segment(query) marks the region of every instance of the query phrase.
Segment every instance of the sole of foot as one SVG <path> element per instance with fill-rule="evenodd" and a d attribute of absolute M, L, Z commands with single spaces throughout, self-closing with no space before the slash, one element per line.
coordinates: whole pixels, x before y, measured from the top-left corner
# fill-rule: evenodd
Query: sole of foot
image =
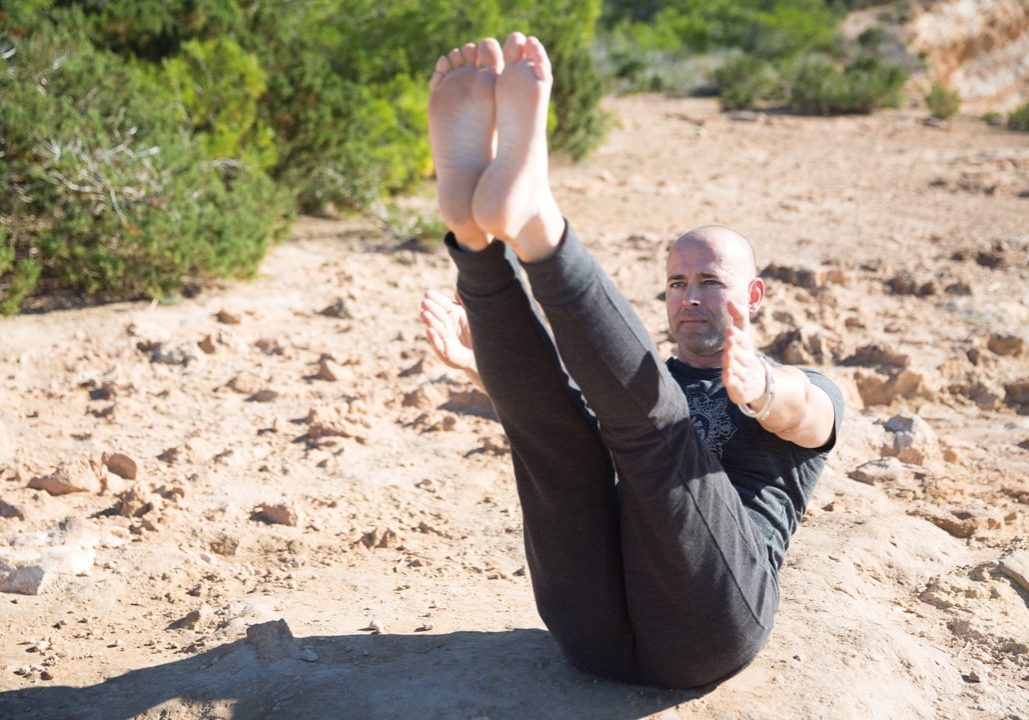
<path fill-rule="evenodd" d="M 522 261 L 531 262 L 543 259 L 555 250 L 563 232 L 564 222 L 550 189 L 546 129 L 549 99 L 552 82 L 551 64 L 543 46 L 536 38 L 514 33 L 505 40 L 503 51 L 504 68 L 496 82 L 497 155 L 482 174 L 474 193 L 472 208 L 475 223 L 485 231 L 509 243 Z"/>
<path fill-rule="evenodd" d="M 503 53 L 497 41 L 489 38 L 477 44 L 469 43 L 438 59 L 430 84 L 429 117 L 430 138 L 438 184 L 437 193 L 442 220 L 465 248 L 476 250 L 484 248 L 491 239 L 474 221 L 472 210 L 473 196 L 482 174 L 494 158 L 496 137 L 495 114 L 496 85 L 503 68 Z"/>

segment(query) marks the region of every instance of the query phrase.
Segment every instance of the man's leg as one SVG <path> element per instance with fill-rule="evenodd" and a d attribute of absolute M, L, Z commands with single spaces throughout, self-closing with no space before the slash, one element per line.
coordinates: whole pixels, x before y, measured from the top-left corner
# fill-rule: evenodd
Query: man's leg
<path fill-rule="evenodd" d="M 551 340 L 526 295 L 503 243 L 488 244 L 488 238 L 469 222 L 473 176 L 486 162 L 492 107 L 483 107 L 482 84 L 495 81 L 495 69 L 501 64 L 499 47 L 489 40 L 476 47 L 466 46 L 438 63 L 430 106 L 433 149 L 439 173 L 440 207 L 458 242 L 448 241 L 458 272 L 458 288 L 471 328 L 478 370 L 511 443 L 514 467 L 522 509 L 527 559 L 539 613 L 570 660 L 595 672 L 627 680 L 632 679 L 632 641 L 625 598 L 613 467 L 580 394 L 568 382 Z M 475 113 L 480 119 L 474 123 L 464 113 Z"/>
<path fill-rule="evenodd" d="M 703 446 L 692 427 L 685 397 L 659 358 L 651 338 L 629 305 L 563 223 L 548 186 L 545 123 L 551 69 L 539 41 L 517 37 L 505 44 L 505 69 L 497 83 L 498 155 L 484 173 L 475 191 L 474 216 L 478 225 L 509 243 L 523 262 L 535 294 L 550 321 L 562 359 L 597 415 L 620 478 L 620 531 L 628 607 L 634 634 L 639 677 L 646 681 L 687 687 L 718 681 L 750 660 L 766 639 L 777 601 L 777 586 L 765 554 L 736 493 L 718 462 Z"/>

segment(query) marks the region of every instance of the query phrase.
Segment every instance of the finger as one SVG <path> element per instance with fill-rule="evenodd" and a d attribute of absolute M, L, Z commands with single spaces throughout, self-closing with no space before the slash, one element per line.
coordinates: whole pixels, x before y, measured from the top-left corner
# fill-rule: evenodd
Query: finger
<path fill-rule="evenodd" d="M 423 297 L 426 299 L 431 300 L 442 306 L 447 307 L 455 303 L 453 301 L 449 296 L 434 290 L 427 290 Z"/>
<path fill-rule="evenodd" d="M 439 359 L 446 364 L 449 364 L 445 349 L 445 344 L 441 336 L 434 329 L 429 328 L 426 333 L 430 346 Z"/>
<path fill-rule="evenodd" d="M 445 304 L 442 304 L 430 299 L 423 300 L 421 305 L 423 312 L 427 312 L 444 321 L 448 316 L 449 305 Z"/>
<path fill-rule="evenodd" d="M 434 331 L 444 338 L 448 334 L 448 329 L 446 322 L 441 318 L 427 312 L 423 312 L 421 316 L 422 321 L 428 329 Z"/>

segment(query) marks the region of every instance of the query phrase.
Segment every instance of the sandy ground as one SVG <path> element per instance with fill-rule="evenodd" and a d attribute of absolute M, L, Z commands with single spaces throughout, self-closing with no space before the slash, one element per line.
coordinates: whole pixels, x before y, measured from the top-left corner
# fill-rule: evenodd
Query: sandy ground
<path fill-rule="evenodd" d="M 844 387 L 849 406 L 843 437 L 791 547 L 782 575 L 783 605 L 770 643 L 749 669 L 705 695 L 607 683 L 578 672 L 561 659 L 536 614 L 524 565 L 520 518 L 505 440 L 482 395 L 432 356 L 418 326 L 416 305 L 424 288 L 452 288 L 453 271 L 443 253 L 398 244 L 359 222 L 301 219 L 291 239 L 270 252 L 256 281 L 211 288 L 173 305 L 125 304 L 14 317 L 0 322 L 0 694 L 0 718 L 62 718 L 1029 718 L 1029 279 L 1029 137 L 966 120 L 930 127 L 915 110 L 836 119 L 721 115 L 713 101 L 639 96 L 608 101 L 620 124 L 587 164 L 555 167 L 554 180 L 563 209 L 669 353 L 660 294 L 664 249 L 680 232 L 702 223 L 729 223 L 752 238 L 769 273 L 769 300 L 756 325 L 762 344 L 784 359 L 820 368 Z M 408 203 L 431 208 L 431 188 Z M 86 491 L 56 495 L 63 481 Z"/>

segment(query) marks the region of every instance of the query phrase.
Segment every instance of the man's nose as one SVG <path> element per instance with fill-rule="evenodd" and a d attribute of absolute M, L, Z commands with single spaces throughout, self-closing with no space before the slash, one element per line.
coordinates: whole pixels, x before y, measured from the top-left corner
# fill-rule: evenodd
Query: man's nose
<path fill-rule="evenodd" d="M 699 289 L 696 284 L 688 284 L 684 293 L 683 294 L 683 304 L 694 306 L 700 306 Z"/>

